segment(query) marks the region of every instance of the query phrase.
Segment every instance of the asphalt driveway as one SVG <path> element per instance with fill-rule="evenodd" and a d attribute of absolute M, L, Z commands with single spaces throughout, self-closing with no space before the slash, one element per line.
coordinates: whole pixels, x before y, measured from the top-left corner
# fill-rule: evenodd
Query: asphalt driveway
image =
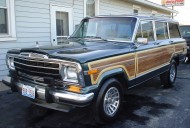
<path fill-rule="evenodd" d="M 90 109 L 75 110 L 69 113 L 65 113 L 57 111 L 51 110 L 45 113 L 44 110 L 32 105 L 24 100 L 20 99 L 17 93 L 13 93 L 6 87 L 0 84 L 0 128 L 23 128 L 27 127 L 34 128 L 32 127 L 39 128 L 92 128 L 98 127 L 113 128 L 167 128 L 189 128 L 190 122 L 190 63 L 185 64 L 181 64 L 178 69 L 178 75 L 176 81 L 175 86 L 165 89 L 160 86 L 160 82 L 158 78 L 156 78 L 142 85 L 132 89 L 128 91 L 128 93 L 125 97 L 124 106 L 122 111 L 119 117 L 115 122 L 100 126 L 95 123 L 92 117 L 92 113 Z M 37 112 L 41 112 L 41 115 L 37 114 Z"/>

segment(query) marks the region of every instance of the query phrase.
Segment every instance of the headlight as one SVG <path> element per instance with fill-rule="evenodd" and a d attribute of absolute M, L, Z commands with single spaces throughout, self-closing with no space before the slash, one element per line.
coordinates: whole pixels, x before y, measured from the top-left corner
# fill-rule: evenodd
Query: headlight
<path fill-rule="evenodd" d="M 74 67 L 66 67 L 65 70 L 65 74 L 67 79 L 77 80 L 77 69 Z"/>
<path fill-rule="evenodd" d="M 8 56 L 7 57 L 7 64 L 9 69 L 15 70 L 14 59 L 14 57 Z"/>
<path fill-rule="evenodd" d="M 63 64 L 60 70 L 60 75 L 62 76 L 62 80 L 66 82 L 76 83 L 77 87 L 78 85 L 82 86 L 85 86 L 84 78 L 81 65 L 77 63 L 66 63 L 68 64 Z"/>
<path fill-rule="evenodd" d="M 60 73 L 64 81 L 72 82 L 77 83 L 78 83 L 78 75 L 77 68 L 76 67 L 64 66 L 63 66 L 60 71 Z"/>

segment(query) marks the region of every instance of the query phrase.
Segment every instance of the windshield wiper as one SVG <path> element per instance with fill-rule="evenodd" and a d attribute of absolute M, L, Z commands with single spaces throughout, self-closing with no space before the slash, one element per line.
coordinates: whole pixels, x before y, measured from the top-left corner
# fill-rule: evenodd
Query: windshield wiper
<path fill-rule="evenodd" d="M 85 36 L 82 38 L 89 38 L 96 39 L 100 39 L 104 41 L 109 41 L 106 39 L 101 38 L 103 37 L 93 36 Z"/>

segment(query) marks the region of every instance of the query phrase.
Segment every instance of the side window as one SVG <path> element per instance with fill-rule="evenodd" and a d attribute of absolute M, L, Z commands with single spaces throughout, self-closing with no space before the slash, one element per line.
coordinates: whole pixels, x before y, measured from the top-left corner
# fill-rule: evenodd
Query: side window
<path fill-rule="evenodd" d="M 87 24 L 88 26 L 87 22 L 84 22 L 79 29 L 77 33 L 74 33 L 74 36 L 79 37 L 81 37 L 86 36 L 87 30 Z"/>
<path fill-rule="evenodd" d="M 167 23 L 161 22 L 156 21 L 155 24 L 156 32 L 157 40 L 159 40 L 168 39 L 169 37 L 168 36 Z"/>
<path fill-rule="evenodd" d="M 154 41 L 154 34 L 152 21 L 141 21 L 139 25 L 138 32 L 137 31 L 136 39 L 140 37 L 143 38 L 147 38 L 149 42 L 150 41 Z"/>
<path fill-rule="evenodd" d="M 137 31 L 136 38 L 135 38 L 137 41 L 137 38 L 142 38 L 143 36 L 142 37 L 142 33 L 141 29 L 142 31 L 141 25 L 140 23 Z"/>
<path fill-rule="evenodd" d="M 170 39 L 171 38 L 180 38 L 180 33 L 178 27 L 178 25 L 173 23 L 169 23 Z"/>

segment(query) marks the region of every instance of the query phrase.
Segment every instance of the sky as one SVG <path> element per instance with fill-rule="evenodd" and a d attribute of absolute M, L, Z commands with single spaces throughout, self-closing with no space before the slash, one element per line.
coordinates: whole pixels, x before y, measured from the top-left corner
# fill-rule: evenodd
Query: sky
<path fill-rule="evenodd" d="M 178 15 L 173 18 L 176 19 L 178 21 L 179 21 L 180 24 L 186 25 L 190 25 L 190 0 L 185 0 L 185 5 L 183 6 L 175 6 L 174 9 L 175 10 L 179 12 L 179 14 L 176 14 Z M 161 0 L 149 0 L 149 1 L 159 4 L 161 4 Z"/>

